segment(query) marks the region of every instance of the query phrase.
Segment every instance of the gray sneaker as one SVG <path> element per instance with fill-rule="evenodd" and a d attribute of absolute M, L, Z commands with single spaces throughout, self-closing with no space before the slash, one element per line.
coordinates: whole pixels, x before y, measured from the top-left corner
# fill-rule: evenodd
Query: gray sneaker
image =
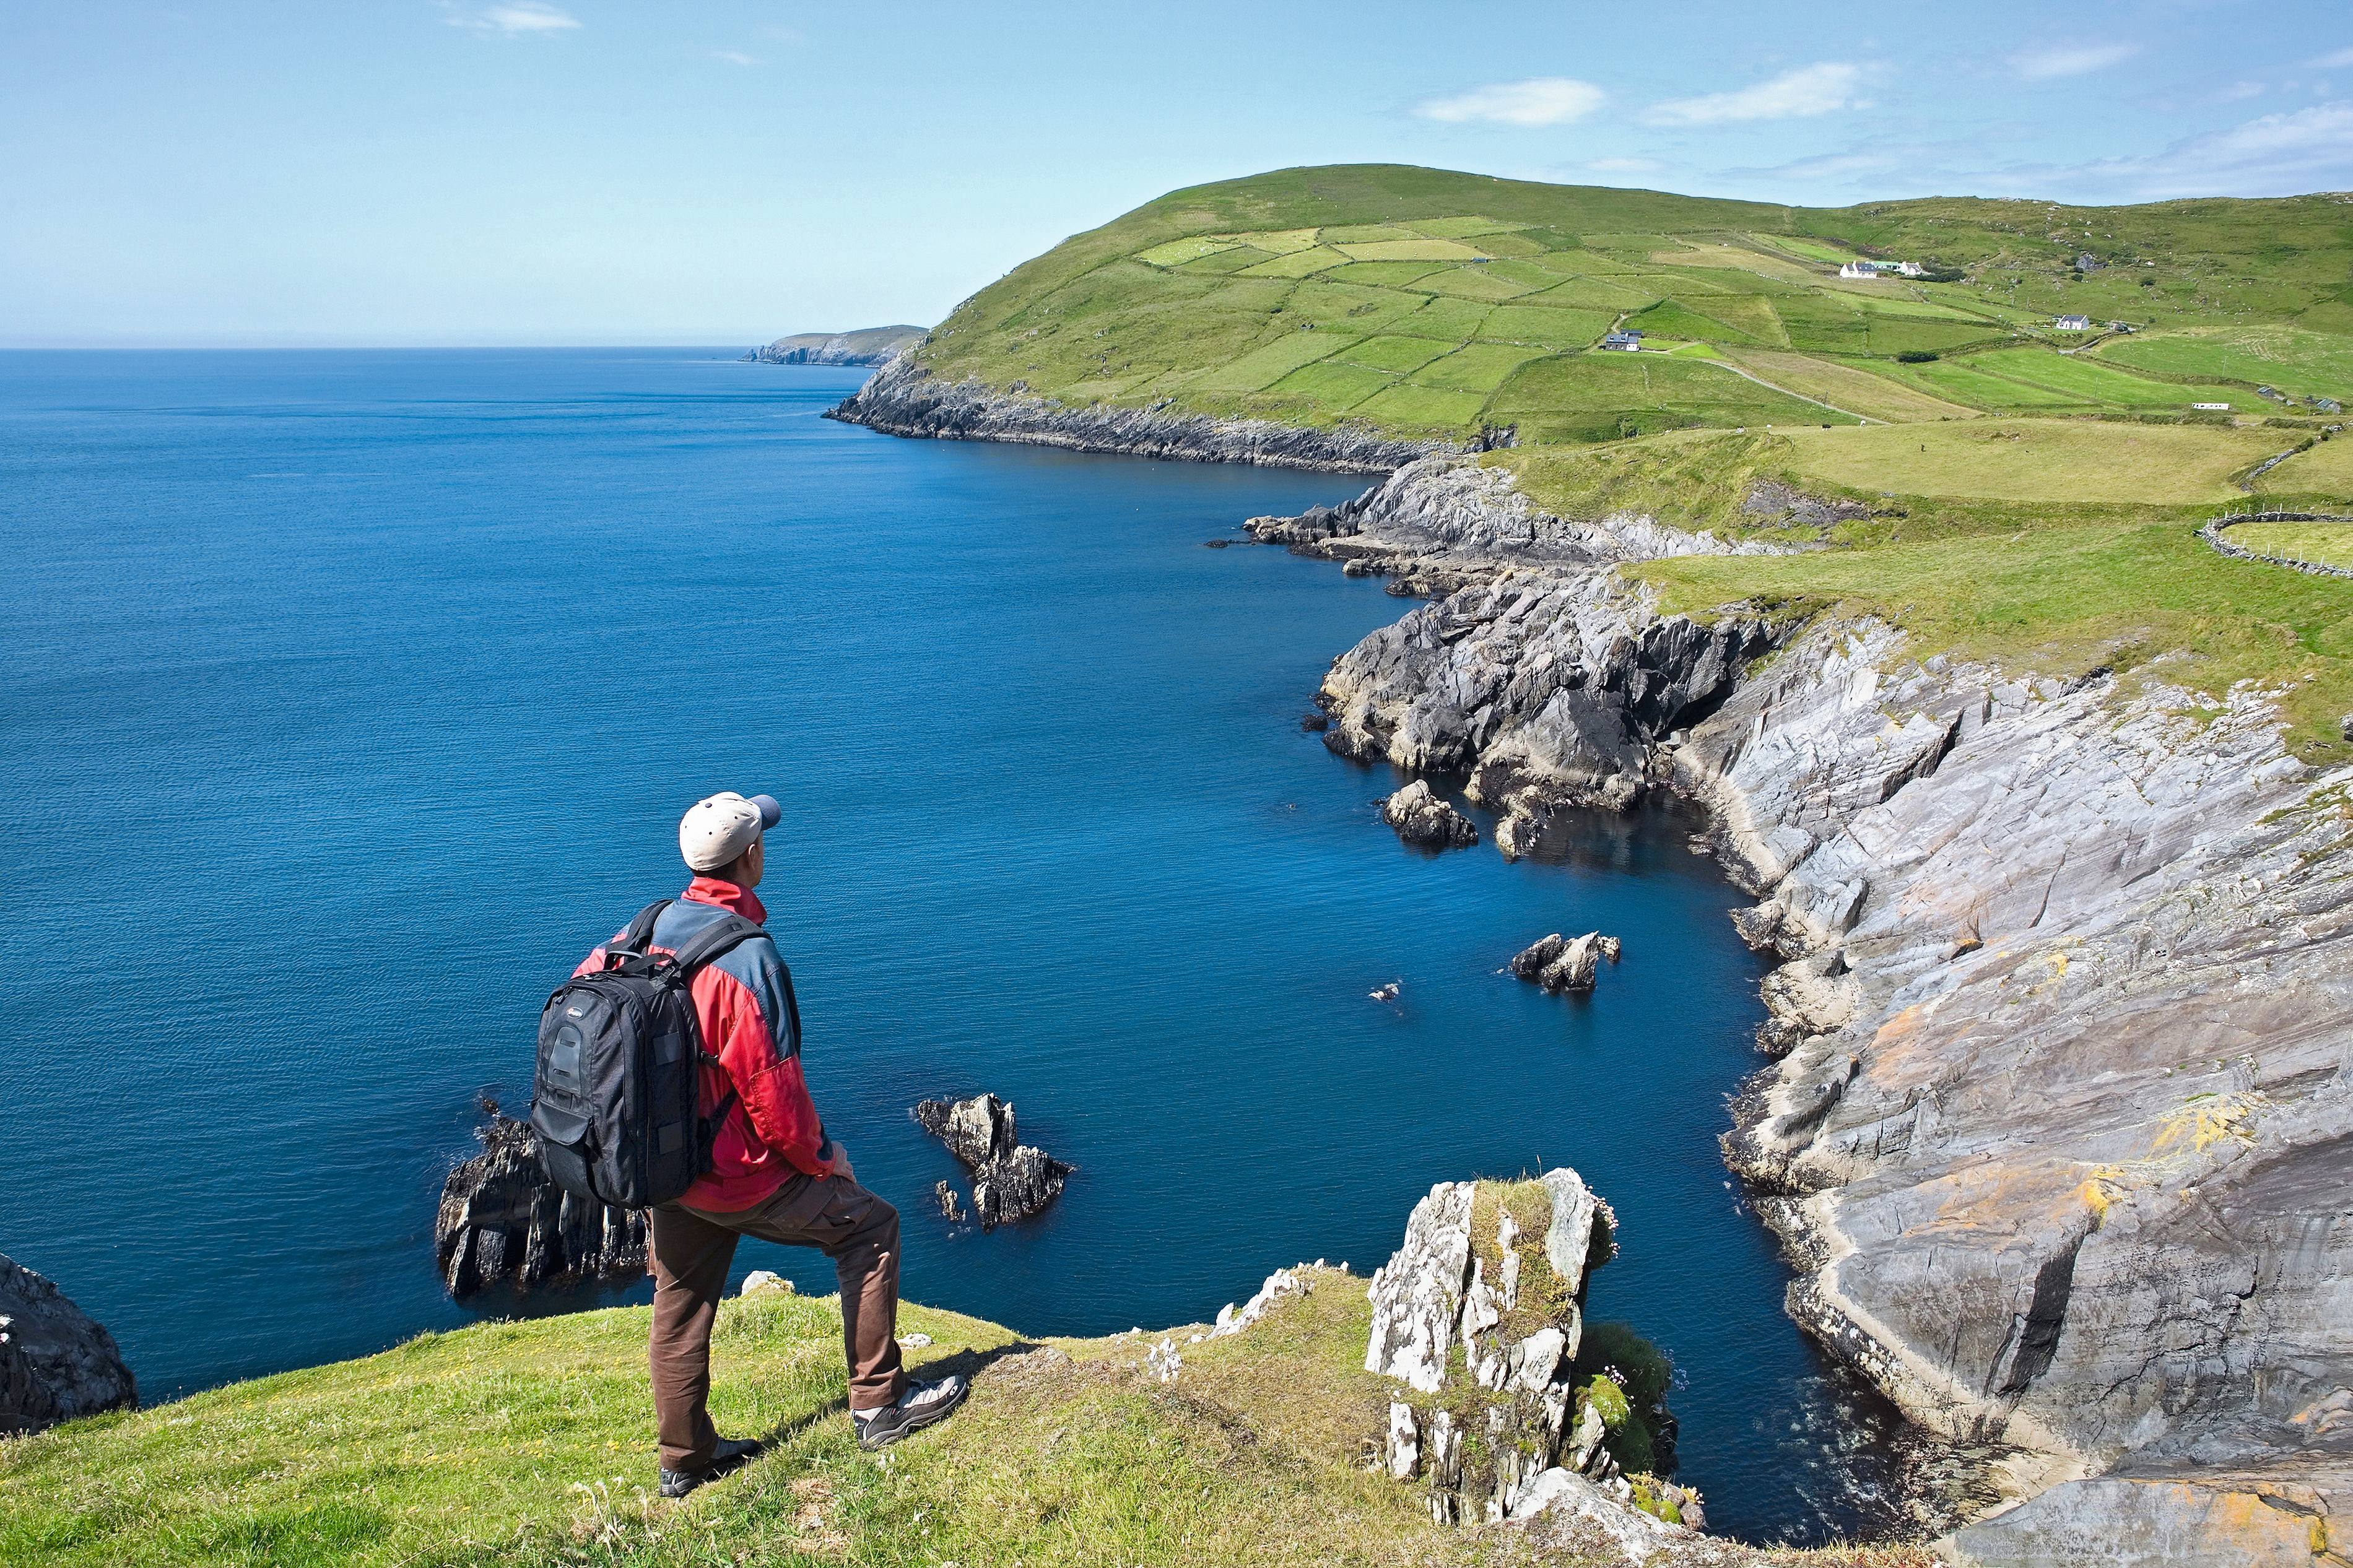
<path fill-rule="evenodd" d="M 861 1449 L 880 1449 L 948 1416 L 969 1394 L 969 1384 L 962 1374 L 949 1374 L 934 1382 L 911 1384 L 895 1404 L 869 1412 L 853 1413 L 853 1423 Z"/>
<path fill-rule="evenodd" d="M 758 1440 L 729 1438 L 720 1438 L 712 1458 L 706 1465 L 693 1469 L 676 1471 L 659 1467 L 657 1479 L 660 1497 L 670 1500 L 682 1499 L 704 1484 L 738 1470 L 762 1453 L 765 1446 Z"/>

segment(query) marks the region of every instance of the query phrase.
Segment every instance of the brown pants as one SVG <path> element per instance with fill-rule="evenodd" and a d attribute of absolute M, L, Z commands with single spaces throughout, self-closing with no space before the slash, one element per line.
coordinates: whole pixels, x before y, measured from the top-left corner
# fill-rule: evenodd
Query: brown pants
<path fill-rule="evenodd" d="M 661 1467 L 675 1470 L 698 1468 L 712 1457 L 718 1438 L 708 1411 L 710 1336 L 739 1236 L 818 1248 L 836 1262 L 839 1279 L 852 1411 L 886 1407 L 902 1396 L 906 1382 L 894 1333 L 900 1269 L 900 1221 L 896 1208 L 849 1178 L 795 1175 L 760 1204 L 734 1212 L 702 1211 L 671 1203 L 651 1211 L 649 1268 L 656 1280 L 649 1355 Z"/>

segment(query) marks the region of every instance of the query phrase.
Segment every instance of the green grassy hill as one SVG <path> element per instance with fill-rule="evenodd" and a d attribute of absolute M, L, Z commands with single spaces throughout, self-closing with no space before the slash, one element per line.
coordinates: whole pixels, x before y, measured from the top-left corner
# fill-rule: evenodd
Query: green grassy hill
<path fill-rule="evenodd" d="M 1397 165 L 1293 169 L 1176 192 L 1059 246 L 972 297 L 936 331 L 921 358 L 939 372 L 1064 400 L 1257 416 L 1318 427 L 1345 421 L 1398 434 L 1465 436 L 1485 426 L 1512 426 L 1522 443 L 1595 441 L 1669 429 L 2057 413 L 2189 419 L 2198 402 L 2293 421 L 2320 416 L 2316 399 L 2353 400 L 2353 203 L 2329 196 L 2086 209 L 2031 201 L 1928 200 L 1814 210 L 1603 188 L 1554 186 Z M 1839 263 L 1857 257 L 1923 262 L 1948 280 L 1841 279 Z M 1619 328 L 1644 333 L 1642 353 L 1601 352 L 1603 336 Z M 2094 333 L 2058 331 L 2057 316 L 2081 313 L 2104 325 Z"/>
<path fill-rule="evenodd" d="M 675 1504 L 653 1499 L 652 1415 L 644 1366 L 648 1310 L 621 1309 L 431 1333 L 376 1356 L 232 1385 L 151 1409 L 90 1418 L 0 1446 L 0 1563 L 67 1565 L 296 1564 L 1469 1564 L 1525 1562 L 1511 1535 L 1433 1526 L 1419 1487 L 1369 1472 L 1393 1384 L 1362 1370 L 1369 1312 L 1363 1279 L 1320 1268 L 1307 1296 L 1288 1298 L 1242 1335 L 1185 1345 L 1177 1380 L 1163 1384 L 1143 1366 L 1157 1334 L 1033 1344 L 992 1323 L 912 1307 L 901 1328 L 932 1336 L 914 1364 L 980 1373 L 965 1411 L 880 1456 L 861 1453 L 849 1436 L 837 1302 L 772 1293 L 725 1302 L 714 1337 L 713 1414 L 723 1432 L 769 1436 L 771 1451 L 745 1472 Z M 1929 1568 L 1926 1551 L 1894 1549 L 1778 1553 L 1775 1560 L 1829 1568 Z"/>
<path fill-rule="evenodd" d="M 2189 201 L 2115 209 L 1947 198 L 1812 210 L 1373 165 L 1289 170 L 1176 192 L 1054 247 L 966 300 L 919 353 L 934 372 L 1059 398 L 1457 437 L 1509 426 L 1517 444 L 1482 460 L 1511 468 L 1539 504 L 1570 516 L 1637 510 L 1694 528 L 1772 536 L 1741 504 L 1759 478 L 1863 503 L 1875 516 L 1788 542 L 1831 548 L 1783 558 L 1698 558 L 1641 567 L 1675 607 L 1702 613 L 1736 599 L 1888 616 L 1918 635 L 1920 652 L 1950 648 L 2059 676 L 2146 668 L 2215 697 L 2249 679 L 2280 692 L 2298 754 L 2323 764 L 2353 756 L 2342 728 L 2353 705 L 2353 584 L 2220 557 L 2193 537 L 2208 517 L 2256 503 L 2353 512 L 2353 436 L 2328 439 L 2325 400 L 2353 401 L 2353 196 Z M 1921 262 L 1944 280 L 1840 278 L 1840 263 L 1859 257 Z M 2309 560 L 2345 549 L 2323 523 L 2294 544 Z M 1622 326 L 1645 333 L 1639 353 L 1600 350 L 1602 335 Z M 2059 314 L 2090 315 L 2101 331 L 2060 332 Z"/>

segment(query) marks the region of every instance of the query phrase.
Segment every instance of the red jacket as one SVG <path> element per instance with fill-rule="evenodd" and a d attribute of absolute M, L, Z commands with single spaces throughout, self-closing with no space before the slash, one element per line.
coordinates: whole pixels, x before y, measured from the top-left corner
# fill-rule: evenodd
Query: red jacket
<path fill-rule="evenodd" d="M 807 1089 L 799 1058 L 800 1043 L 787 998 L 788 977 L 772 940 L 764 934 L 741 942 L 695 973 L 691 986 L 704 1047 L 720 1063 L 703 1078 L 702 1109 L 710 1115 L 731 1085 L 739 1098 L 715 1136 L 712 1168 L 691 1185 L 680 1200 L 690 1207 L 723 1212 L 745 1209 L 765 1199 L 796 1172 L 824 1177 L 835 1173 L 834 1150 Z M 765 924 L 765 909 L 751 890 L 718 879 L 698 876 L 656 921 L 651 946 L 673 953 L 725 911 Z M 598 947 L 575 973 L 586 973 L 604 966 L 604 948 Z"/>

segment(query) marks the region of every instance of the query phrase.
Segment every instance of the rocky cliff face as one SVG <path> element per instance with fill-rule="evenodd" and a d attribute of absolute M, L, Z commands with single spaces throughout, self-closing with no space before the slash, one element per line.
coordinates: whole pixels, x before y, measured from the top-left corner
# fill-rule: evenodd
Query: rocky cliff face
<path fill-rule="evenodd" d="M 1445 594 L 1340 658 L 1323 687 L 1335 751 L 1419 770 L 1461 771 L 1505 816 L 1498 847 L 1522 853 L 1560 808 L 1621 805 L 1668 784 L 1714 805 L 1719 855 L 1761 903 L 1740 919 L 1743 935 L 1787 961 L 1765 985 L 1776 1065 L 1745 1100 L 1727 1158 L 1771 1194 L 1771 1216 L 1803 1260 L 1790 1310 L 1934 1430 L 2021 1447 L 2012 1489 L 2042 1499 L 1971 1527 L 1954 1547 L 1985 1563 L 2073 1561 L 2051 1543 L 2109 1519 L 2120 1539 L 2174 1541 L 2230 1561 L 2269 1534 L 2343 1543 L 2353 1531 L 2353 770 L 2319 777 L 2284 752 L 2269 703 L 2243 691 L 2217 713 L 2158 680 L 2127 691 L 2107 678 L 2071 686 L 1910 654 L 1899 631 L 1873 623 L 1815 625 L 1785 643 L 1761 620 L 1664 617 L 1609 562 L 1723 544 L 1630 518 L 1579 523 L 1538 516 L 1486 469 L 1424 461 L 1342 509 L 1251 524 L 1254 535 L 1380 568 Z"/>
<path fill-rule="evenodd" d="M 0 1437 L 38 1431 L 55 1423 L 110 1410 L 138 1407 L 135 1380 L 108 1331 L 87 1315 L 49 1279 L 0 1254 Z"/>
<path fill-rule="evenodd" d="M 923 328 L 903 324 L 838 333 L 813 332 L 786 336 L 746 354 L 745 360 L 774 363 L 850 366 L 881 366 L 921 342 L 927 333 Z"/>
<path fill-rule="evenodd" d="M 1358 430 L 1312 431 L 1261 421 L 1171 413 L 1165 405 L 1148 410 L 1102 405 L 1071 409 L 1023 391 L 999 392 L 976 381 L 948 382 L 934 375 L 911 355 L 887 365 L 828 416 L 900 436 L 993 440 L 1154 457 L 1354 472 L 1384 471 L 1446 447 L 1444 442 L 1401 442 Z"/>

